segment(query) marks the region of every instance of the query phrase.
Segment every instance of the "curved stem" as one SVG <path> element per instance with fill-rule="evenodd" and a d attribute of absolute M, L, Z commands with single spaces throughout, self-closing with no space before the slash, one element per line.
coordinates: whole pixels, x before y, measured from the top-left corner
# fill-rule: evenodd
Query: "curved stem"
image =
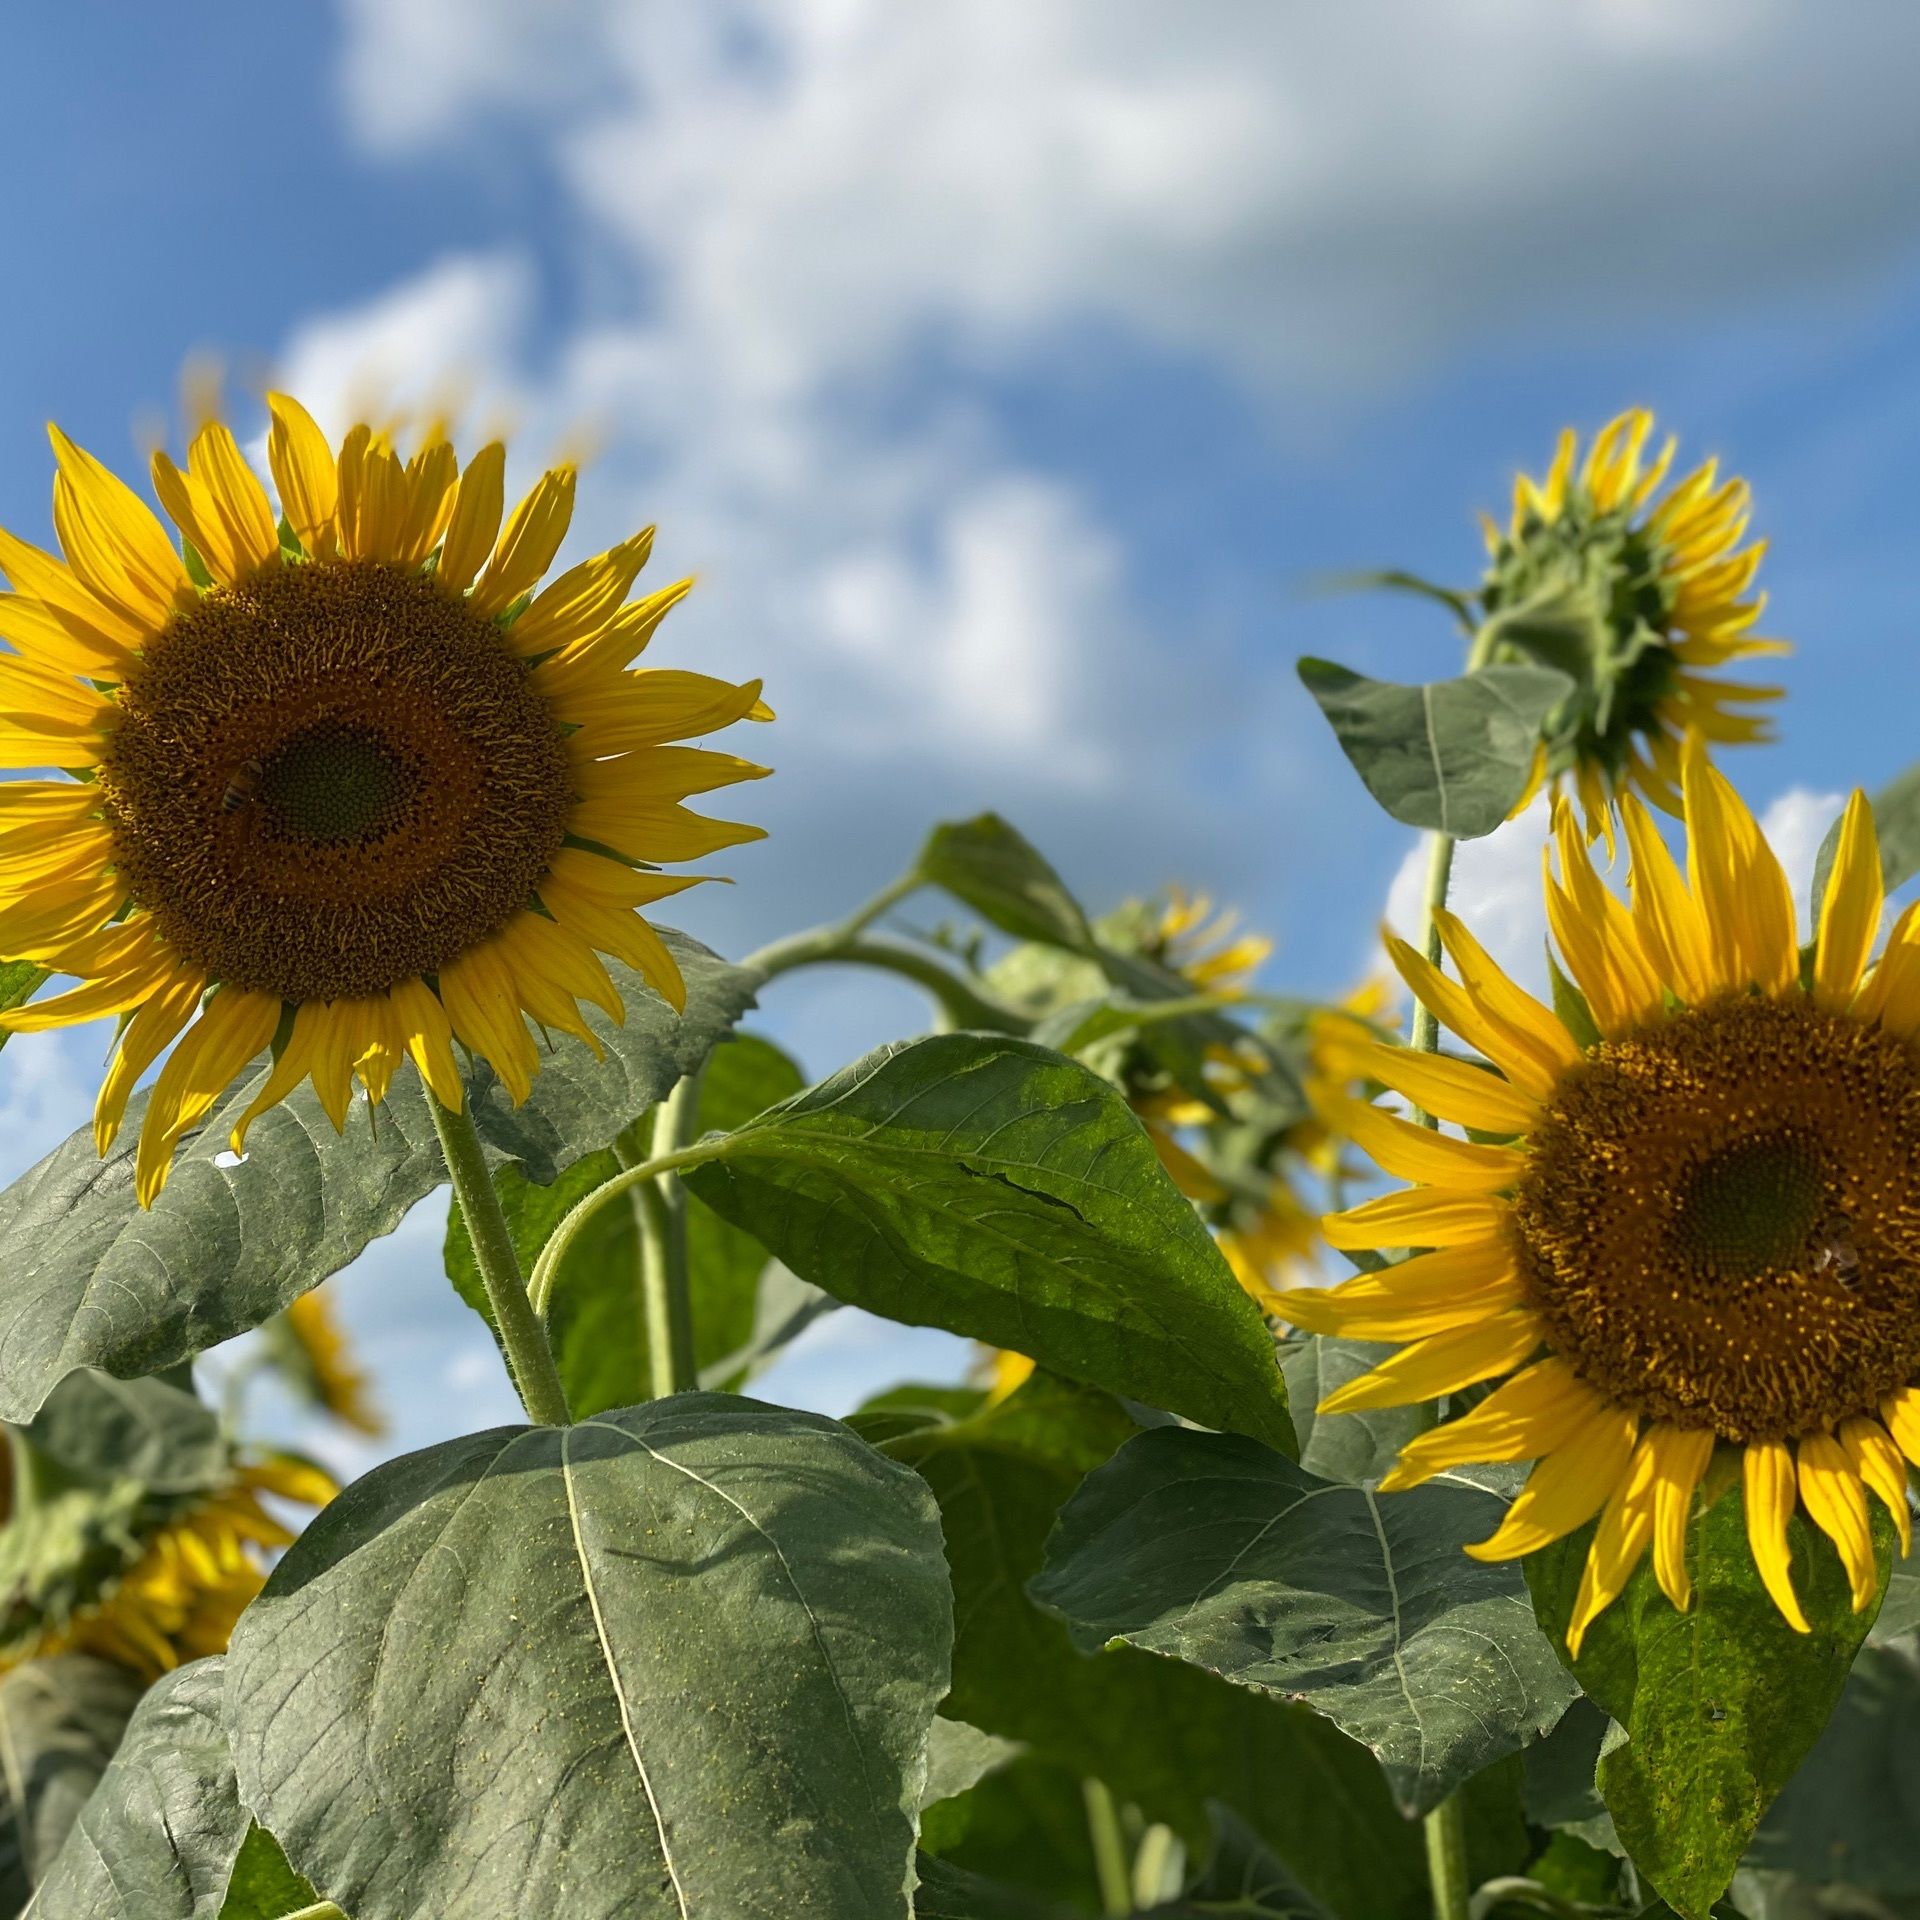
<path fill-rule="evenodd" d="M 1467 1857 L 1464 1818 L 1460 1797 L 1455 1793 L 1426 1815 L 1425 1838 L 1434 1920 L 1469 1920 L 1471 1891 Z"/>
<path fill-rule="evenodd" d="M 570 1417 L 564 1391 L 541 1321 L 534 1310 L 520 1272 L 517 1253 L 467 1104 L 457 1112 L 443 1105 L 429 1090 L 428 1101 L 452 1185 L 461 1208 L 513 1381 L 529 1417 L 540 1425 L 567 1425 Z"/>
<path fill-rule="evenodd" d="M 686 1195 L 679 1180 L 664 1170 L 636 1192 L 642 1225 L 643 1269 L 652 1392 L 657 1399 L 698 1386 L 686 1225 Z M 694 1129 L 703 1066 L 683 1077 L 656 1113 L 652 1141 L 658 1154 L 670 1154 L 684 1150 Z"/>
<path fill-rule="evenodd" d="M 1133 1886 L 1128 1851 L 1117 1808 L 1111 1790 L 1098 1778 L 1084 1777 L 1082 1785 L 1089 1834 L 1104 1915 L 1124 1916 L 1133 1912 Z"/>
<path fill-rule="evenodd" d="M 620 1172 L 582 1198 L 560 1222 L 536 1261 L 526 1289 L 533 1315 L 542 1317 L 547 1312 L 555 1273 L 573 1241 L 601 1207 L 664 1172 L 717 1157 L 727 1144 L 724 1136 L 717 1137 L 671 1152 L 654 1155 Z"/>
<path fill-rule="evenodd" d="M 770 978 L 811 964 L 850 964 L 893 972 L 918 984 L 932 996 L 955 1027 L 1024 1034 L 1031 1023 L 1012 1010 L 988 998 L 929 955 L 901 941 L 871 936 L 847 935 L 839 928 L 823 928 L 787 937 L 748 957 L 741 966 Z"/>

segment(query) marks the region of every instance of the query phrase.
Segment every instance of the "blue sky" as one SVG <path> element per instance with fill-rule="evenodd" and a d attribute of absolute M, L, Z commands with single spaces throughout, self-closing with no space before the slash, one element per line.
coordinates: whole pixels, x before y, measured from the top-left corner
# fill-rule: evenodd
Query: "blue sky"
<path fill-rule="evenodd" d="M 7 172 L 15 294 L 0 313 L 0 523 L 48 538 L 47 416 L 128 465 L 165 420 L 189 355 L 222 355 L 244 420 L 269 370 L 337 422 L 357 390 L 416 395 L 457 374 L 476 419 L 513 418 L 530 453 L 586 431 L 601 447 L 582 493 L 581 550 L 658 519 L 658 566 L 703 577 L 657 647 L 675 663 L 763 675 L 783 718 L 763 749 L 780 771 L 743 803 L 774 830 L 683 918 L 729 952 L 864 898 L 938 817 L 995 805 L 1024 826 L 1096 905 L 1176 878 L 1211 887 L 1278 939 L 1273 984 L 1332 992 L 1359 972 L 1407 840 L 1367 805 L 1291 675 L 1301 651 L 1405 680 L 1451 671 L 1455 639 L 1422 607 L 1317 594 L 1319 575 L 1389 562 L 1468 582 L 1479 550 L 1473 522 L 1569 420 L 1588 429 L 1635 402 L 1754 481 L 1774 631 L 1795 639 L 1779 746 L 1740 755 L 1735 776 L 1803 843 L 1817 838 L 1823 795 L 1888 779 L 1919 755 L 1920 132 L 1902 95 L 1920 24 L 1891 4 L 1824 18 L 1777 0 L 1703 0 L 1679 18 L 1643 0 L 1276 9 L 1253 0 L 1089 0 L 1037 10 L 1017 0 L 660 0 L 347 0 L 274 12 L 218 2 L 159 16 L 32 9 L 12 26 Z M 434 1220 L 417 1217 L 344 1283 L 412 1440 L 508 1412 L 472 1329 L 436 1292 Z M 11 1170 L 85 1115 L 103 1035 L 16 1042 L 0 1060 L 0 1155 Z M 887 984 L 785 983 L 767 1019 L 821 1073 L 917 1017 Z M 786 1384 L 828 1405 L 888 1368 L 951 1363 L 939 1341 L 889 1342 L 848 1322 Z M 1526 826 L 1469 859 L 1462 875 L 1522 954 L 1538 936 L 1521 898 L 1535 855 Z"/>

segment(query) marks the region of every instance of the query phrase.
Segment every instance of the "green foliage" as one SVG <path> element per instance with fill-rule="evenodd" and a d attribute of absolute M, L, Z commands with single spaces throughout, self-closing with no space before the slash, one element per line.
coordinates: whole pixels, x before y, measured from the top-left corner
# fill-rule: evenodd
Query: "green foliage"
<path fill-rule="evenodd" d="M 0 963 L 0 1011 L 23 1005 L 51 976 L 48 970 L 32 961 L 16 960 Z M 10 1030 L 0 1027 L 0 1049 L 12 1036 Z"/>
<path fill-rule="evenodd" d="M 1425 1910 L 1417 1833 L 1398 1816 L 1376 1763 L 1338 1730 L 1303 1709 L 1224 1682 L 1205 1672 L 1124 1647 L 1087 1656 L 1076 1649 L 1066 1627 L 1027 1598 L 1057 1516 L 1083 1479 L 1136 1431 L 1132 1418 L 1106 1394 L 1038 1374 L 1008 1400 L 952 1420 L 929 1411 L 884 1443 L 887 1452 L 917 1467 L 938 1497 L 955 1598 L 957 1628 L 948 1714 L 1027 1746 L 1031 1754 L 929 1816 L 929 1836 L 980 1815 L 969 1803 L 1013 1796 L 1029 1807 L 1042 1801 L 1046 1767 L 1062 1769 L 1070 1786 L 1082 1775 L 1098 1776 L 1146 1818 L 1171 1823 L 1196 1853 L 1207 1844 L 1210 1801 L 1233 1808 L 1319 1897 L 1352 1920 L 1413 1920 Z M 1021 1847 L 1005 1841 L 997 1852 L 977 1846 L 962 1862 L 992 1875 L 1017 1867 Z M 1070 1897 L 1074 1881 L 1056 1874 L 1026 1882 Z M 1068 1825 L 1077 1845 L 1085 1842 L 1077 1799 Z"/>
<path fill-rule="evenodd" d="M 1684 1920 L 1703 1920 L 1724 1892 L 1759 1821 L 1826 1726 L 1873 1615 L 1853 1612 L 1845 1572 L 1827 1542 L 1798 1516 L 1791 1523 L 1794 1580 L 1812 1631 L 1802 1636 L 1789 1627 L 1762 1586 L 1747 1542 L 1743 1493 L 1736 1485 L 1696 1515 L 1688 1553 L 1696 1590 L 1693 1609 L 1678 1613 L 1660 1591 L 1650 1563 L 1643 1561 L 1624 1593 L 1593 1625 L 1572 1671 L 1589 1698 L 1623 1727 L 1627 1739 L 1600 1755 L 1596 1780 L 1619 1837 L 1639 1871 Z M 1561 1648 L 1593 1529 L 1588 1527 L 1525 1562 L 1541 1624 Z M 1891 1525 L 1876 1509 L 1876 1534 L 1884 1570 L 1890 1551 Z"/>
<path fill-rule="evenodd" d="M 1396 821 L 1469 839 L 1490 833 L 1506 819 L 1524 793 L 1543 727 L 1575 683 L 1564 673 L 1536 666 L 1491 666 L 1455 679 L 1410 686 L 1369 679 L 1329 662 L 1308 658 L 1297 669 L 1371 795 Z"/>
<path fill-rule="evenodd" d="M 398 1076 L 373 1122 L 358 1104 L 343 1135 L 336 1136 L 309 1088 L 263 1116 L 248 1135 L 246 1161 L 222 1166 L 231 1125 L 252 1098 L 257 1080 L 236 1087 L 181 1154 L 170 1181 L 149 1213 L 134 1203 L 132 1166 L 146 1098 L 135 1096 L 123 1134 L 102 1162 L 88 1128 L 78 1132 L 0 1195 L 0 1261 L 10 1278 L 0 1297 L 0 1418 L 30 1419 L 60 1379 L 77 1367 L 96 1366 L 123 1378 L 157 1373 L 262 1322 L 357 1255 L 446 1178 L 421 1084 L 410 1071 Z M 589 1014 L 604 1049 L 601 1060 L 577 1043 L 555 1050 L 519 1110 L 488 1073 L 473 1079 L 475 1121 L 488 1147 L 541 1179 L 602 1146 L 700 1060 L 751 1001 L 752 978 L 674 935 L 690 996 L 682 1019 L 631 975 L 613 968 L 629 1007 L 624 1027 Z"/>
<path fill-rule="evenodd" d="M 1920 764 L 1916 764 L 1870 797 L 1881 858 L 1883 883 L 1890 892 L 1920 874 Z M 1837 816 L 1818 849 L 1810 895 L 1817 913 L 1838 848 L 1840 820 Z"/>
<path fill-rule="evenodd" d="M 1573 1697 L 1573 1687 L 1534 1623 L 1523 1579 L 1512 1564 L 1482 1565 L 1461 1550 L 1499 1525 L 1503 1502 L 1478 1487 L 1441 1478 L 1392 1497 L 1317 1479 L 1284 1457 L 1241 1438 L 1168 1428 L 1141 1434 L 1091 1477 L 1064 1509 L 1033 1595 L 1072 1623 L 1083 1650 L 1122 1641 L 1314 1708 L 1377 1754 L 1408 1813 L 1428 1810 L 1482 1769 L 1553 1727 Z"/>
<path fill-rule="evenodd" d="M 648 1392 L 649 1366 L 647 1329 L 639 1291 L 641 1248 L 636 1196 L 596 1212 L 557 1268 L 548 1314 L 548 1332 L 570 1407 L 577 1419 L 636 1402 Z M 771 1284 L 768 1319 L 759 1314 L 770 1261 L 759 1242 L 696 1200 L 690 1205 L 687 1232 L 696 1357 L 705 1382 L 736 1389 L 830 1303 L 788 1276 Z M 548 1185 L 536 1184 L 513 1162 L 496 1167 L 493 1180 L 525 1274 L 573 1206 L 620 1170 L 647 1157 L 652 1118 L 645 1114 L 622 1132 L 614 1146 L 577 1159 Z M 707 1060 L 696 1110 L 696 1131 L 731 1131 L 805 1085 L 799 1070 L 779 1048 L 755 1035 L 726 1035 Z M 491 1323 L 485 1289 L 458 1202 L 450 1211 L 445 1250 L 446 1270 L 463 1299 Z"/>
<path fill-rule="evenodd" d="M 990 925 L 1014 937 L 1083 952 L 1093 946 L 1092 932 L 1084 912 L 1054 869 L 1020 833 L 996 813 L 985 813 L 969 821 L 941 824 L 932 830 L 913 869 L 923 882 L 940 887 L 981 915 Z"/>
<path fill-rule="evenodd" d="M 276 1839 L 257 1824 L 251 1828 L 236 1857 L 225 1900 L 219 1910 L 219 1920 L 290 1920 L 318 1904 L 318 1898 L 310 1883 L 293 1871 Z"/>
<path fill-rule="evenodd" d="M 688 1187 L 725 1218 L 745 1227 L 803 1277 L 849 1303 L 1023 1352 L 1060 1372 L 1203 1421 L 1292 1446 L 1284 1386 L 1265 1327 L 1190 1207 L 1163 1171 L 1145 1132 L 1112 1086 L 1082 1066 L 1021 1040 L 956 1033 L 883 1049 L 727 1137 L 720 1157 L 686 1169 Z"/>
<path fill-rule="evenodd" d="M 141 1699 L 115 1755 L 36 1892 L 33 1913 L 48 1920 L 85 1915 L 88 1920 L 217 1920 L 235 1860 L 252 1823 L 239 1799 L 220 1714 L 225 1662 L 218 1658 L 193 1663 L 165 1676 Z"/>
<path fill-rule="evenodd" d="M 87 1655 L 65 1654 L 25 1662 L 0 1674 L 0 1784 L 4 1790 L 5 1831 L 0 1838 L 0 1901 L 10 1913 L 18 1910 L 55 1859 L 75 1820 L 116 1751 L 128 1721 L 144 1690 L 141 1680 L 116 1665 Z"/>
<path fill-rule="evenodd" d="M 1324 1415 L 1318 1403 L 1395 1351 L 1391 1346 L 1328 1335 L 1294 1335 L 1282 1349 L 1281 1358 L 1298 1439 L 1298 1459 L 1304 1471 L 1321 1479 L 1355 1485 L 1379 1479 L 1387 1472 L 1404 1445 L 1432 1424 L 1434 1409 L 1428 1405 Z"/>
<path fill-rule="evenodd" d="M 232 1447 L 216 1414 L 189 1391 L 158 1378 L 124 1381 L 90 1368 L 70 1374 L 53 1390 L 26 1433 L 36 1451 L 65 1472 L 95 1485 L 137 1480 L 152 1495 L 189 1494 L 217 1485 L 228 1473 Z"/>
<path fill-rule="evenodd" d="M 728 1396 L 690 1395 L 562 1428 L 501 1428 L 377 1467 L 328 1508 L 289 1552 L 234 1636 L 226 1712 L 245 1798 L 300 1871 L 359 1920 L 444 1912 L 479 1920 L 788 1910 L 891 1920 L 906 1914 L 916 1806 L 933 1712 L 946 1686 L 952 1620 L 935 1516 L 923 1485 L 832 1422 Z"/>

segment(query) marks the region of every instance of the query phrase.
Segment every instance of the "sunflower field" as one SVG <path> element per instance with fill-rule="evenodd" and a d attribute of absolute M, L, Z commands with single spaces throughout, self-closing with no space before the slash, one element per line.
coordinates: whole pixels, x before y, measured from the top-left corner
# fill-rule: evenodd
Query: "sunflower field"
<path fill-rule="evenodd" d="M 554 576 L 577 479 L 560 464 L 510 507 L 498 441 L 462 455 L 443 427 L 358 425 L 335 447 L 295 397 L 273 394 L 261 474 L 218 418 L 151 466 L 152 501 L 56 430 L 52 552 L 0 533 L 0 1027 L 10 1034 L 116 1019 L 93 1121 L 0 1194 L 0 1414 L 8 1424 L 0 1690 L 0 1910 L 46 1920 L 1423 1920 L 1920 1916 L 1903 1751 L 1920 1738 L 1920 1587 L 1907 1562 L 1920 1440 L 1920 913 L 1888 902 L 1920 869 L 1920 777 L 1856 792 L 1830 827 L 1805 915 L 1734 780 L 1778 693 L 1743 676 L 1769 653 L 1746 488 L 1626 414 L 1519 481 L 1471 586 L 1379 574 L 1458 630 L 1460 674 L 1414 687 L 1303 659 L 1299 672 L 1369 797 L 1427 845 L 1424 907 L 1336 1005 L 1272 990 L 1265 942 L 1186 893 L 1090 904 L 1001 816 L 932 823 L 910 869 L 841 917 L 726 959 L 656 918 L 757 830 L 687 804 L 759 777 L 779 691 L 678 665 L 666 617 L 693 583 L 640 588 L 653 530 Z M 348 1485 L 261 1434 L 245 1390 L 254 1371 L 363 1436 L 384 1417 L 322 1285 L 439 1186 L 453 1190 L 444 1279 L 489 1329 L 526 1418 L 387 1460 Z M 840 1422 L 754 1397 L 755 1375 L 840 1306 L 976 1342 L 971 1383 L 897 1386 Z M 828 967 L 895 974 L 924 992 L 929 1025 L 813 1084 L 755 1022 L 789 974 Z M 1514 981 L 1447 901 L 1455 845 L 1545 807 L 1546 994 Z M 212 1405 L 196 1357 L 259 1329 Z"/>

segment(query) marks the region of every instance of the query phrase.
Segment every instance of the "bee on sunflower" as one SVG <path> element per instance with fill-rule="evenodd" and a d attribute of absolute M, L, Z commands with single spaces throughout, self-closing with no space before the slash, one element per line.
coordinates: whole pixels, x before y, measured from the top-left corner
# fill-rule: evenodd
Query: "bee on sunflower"
<path fill-rule="evenodd" d="M 182 545 L 122 481 L 56 429 L 53 513 L 63 558 L 0 532 L 0 564 L 16 591 L 0 597 L 0 765 L 58 775 L 0 783 L 0 958 L 28 960 L 80 984 L 0 1017 L 15 1032 L 117 1016 L 124 1022 L 95 1107 L 95 1139 L 103 1154 L 120 1128 L 134 1085 L 164 1052 L 135 1156 L 138 1201 L 153 1204 L 179 1144 L 247 1065 L 271 1046 L 274 1067 L 231 1133 L 238 1153 L 252 1122 L 308 1079 L 338 1129 L 358 1083 L 376 1103 L 408 1057 L 449 1112 L 463 1102 L 454 1041 L 490 1063 L 517 1103 L 540 1067 L 528 1022 L 590 1040 L 582 1002 L 621 1018 L 623 1002 L 600 956 L 620 959 L 677 1008 L 685 1003 L 678 967 L 640 911 L 696 882 L 659 870 L 759 836 L 760 829 L 700 817 L 684 800 L 767 771 L 743 758 L 676 743 L 769 714 L 758 685 L 631 665 L 691 582 L 627 601 L 653 542 L 650 529 L 540 585 L 570 524 L 576 473 L 558 466 L 504 515 L 504 446 L 487 444 L 463 467 L 437 432 L 405 461 L 384 433 L 356 424 L 336 451 L 297 400 L 272 394 L 268 449 L 279 515 L 224 424 L 200 427 L 183 468 L 156 452 L 152 483 Z"/>
<path fill-rule="evenodd" d="M 1401 1344 L 1399 1351 L 1328 1398 L 1328 1412 L 1410 1404 L 1499 1381 L 1471 1411 L 1408 1442 L 1382 1488 L 1406 1488 L 1466 1462 L 1536 1462 L 1499 1530 L 1469 1551 L 1485 1561 L 1528 1555 L 1599 1517 L 1568 1632 L 1572 1652 L 1650 1551 L 1659 1584 L 1676 1609 L 1689 1607 L 1688 1522 L 1715 1453 L 1739 1468 L 1750 1548 L 1762 1582 L 1788 1623 L 1808 1628 L 1791 1576 L 1788 1525 L 1797 1505 L 1834 1544 L 1861 1610 L 1878 1592 L 1867 1499 L 1883 1502 L 1908 1547 L 1907 1463 L 1920 1457 L 1920 912 L 1906 912 L 1873 962 L 1884 897 L 1872 812 L 1857 792 L 1848 807 L 1804 968 L 1787 880 L 1754 819 L 1691 734 L 1680 767 L 1688 846 L 1685 878 L 1637 795 L 1620 802 L 1631 859 L 1626 904 L 1599 877 L 1565 801 L 1557 805 L 1544 882 L 1551 935 L 1598 1031 L 1585 1039 L 1504 975 L 1458 918 L 1437 916 L 1457 982 L 1397 939 L 1390 955 L 1417 998 L 1485 1063 L 1381 1046 L 1365 1056 L 1372 1078 L 1476 1137 L 1447 1137 L 1355 1102 L 1345 1130 L 1388 1174 L 1415 1184 L 1325 1220 L 1326 1239 L 1344 1249 L 1415 1248 L 1413 1256 L 1325 1291 L 1288 1294 L 1282 1310 L 1306 1329 Z"/>
<path fill-rule="evenodd" d="M 1781 696 L 1781 688 L 1726 680 L 1718 670 L 1746 659 L 1787 651 L 1783 642 L 1754 635 L 1766 597 L 1752 591 L 1766 543 L 1742 545 L 1751 512 L 1750 488 L 1710 460 L 1667 487 L 1676 447 L 1671 438 L 1649 458 L 1653 416 L 1636 408 L 1609 422 L 1582 453 L 1574 430 L 1564 430 L 1544 480 L 1518 474 L 1507 527 L 1482 517 L 1489 557 L 1479 594 L 1485 663 L 1531 658 L 1570 674 L 1576 689 L 1549 720 L 1519 812 L 1545 782 L 1571 782 L 1585 812 L 1590 836 L 1605 831 L 1612 845 L 1611 806 L 1621 793 L 1632 790 L 1668 813 L 1680 813 L 1681 741 L 1690 730 L 1719 745 L 1758 742 L 1771 737 L 1762 708 Z"/>

